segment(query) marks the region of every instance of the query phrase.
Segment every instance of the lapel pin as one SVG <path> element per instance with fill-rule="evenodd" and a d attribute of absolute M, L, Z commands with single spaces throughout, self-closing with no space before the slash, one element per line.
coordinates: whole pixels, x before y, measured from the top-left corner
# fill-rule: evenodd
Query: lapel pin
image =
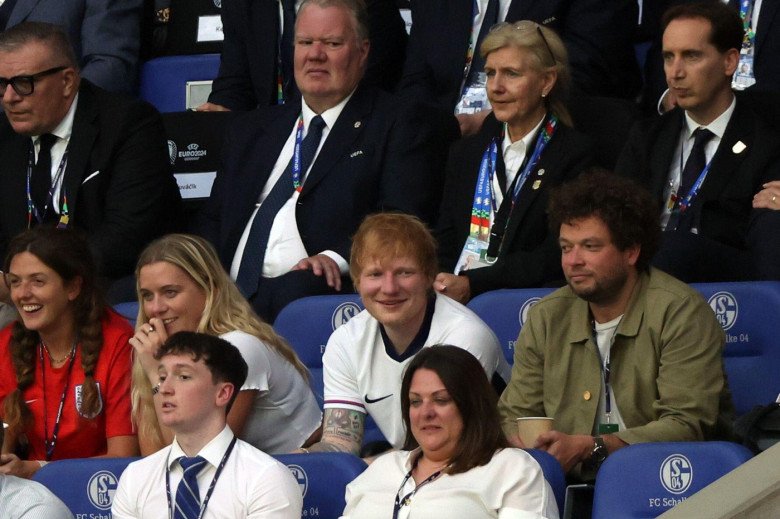
<path fill-rule="evenodd" d="M 540 188 L 541 184 L 541 180 L 535 180 L 532 186 L 533 191 L 534 190 L 538 190 Z"/>
<path fill-rule="evenodd" d="M 361 124 L 361 122 L 360 121 L 356 121 L 354 124 L 354 128 L 360 128 Z"/>
<path fill-rule="evenodd" d="M 538 176 L 541 176 L 545 174 L 545 169 L 543 168 L 538 170 Z"/>
<path fill-rule="evenodd" d="M 741 141 L 737 141 L 732 148 L 733 153 L 738 154 L 742 153 L 746 148 L 747 146 Z"/>

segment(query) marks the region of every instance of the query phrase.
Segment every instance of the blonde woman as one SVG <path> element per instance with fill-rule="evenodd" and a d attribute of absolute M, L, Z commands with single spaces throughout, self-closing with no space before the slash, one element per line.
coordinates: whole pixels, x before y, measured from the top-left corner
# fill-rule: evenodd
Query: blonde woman
<path fill-rule="evenodd" d="M 219 336 L 238 348 L 249 367 L 247 379 L 228 415 L 228 424 L 237 436 L 267 453 L 284 453 L 309 445 L 318 439 L 320 432 L 321 412 L 308 383 L 308 372 L 289 345 L 268 324 L 261 322 L 223 269 L 212 246 L 202 238 L 181 234 L 172 234 L 154 241 L 141 254 L 136 269 L 139 310 L 135 335 L 130 341 L 136 352 L 133 374 L 133 414 L 139 429 L 139 441 L 143 456 L 156 451 L 172 442 L 172 432 L 160 426 L 155 413 L 153 395 L 158 379 L 157 373 L 158 365 L 153 356 L 162 343 L 171 335 L 179 331 L 192 331 Z"/>

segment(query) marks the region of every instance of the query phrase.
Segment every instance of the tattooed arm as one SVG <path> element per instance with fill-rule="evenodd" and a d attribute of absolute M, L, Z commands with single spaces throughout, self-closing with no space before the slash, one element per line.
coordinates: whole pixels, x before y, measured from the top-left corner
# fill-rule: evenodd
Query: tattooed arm
<path fill-rule="evenodd" d="M 366 414 L 357 411 L 341 408 L 329 408 L 324 410 L 322 439 L 307 449 L 311 452 L 345 452 L 358 455 L 363 441 L 364 429 Z"/>

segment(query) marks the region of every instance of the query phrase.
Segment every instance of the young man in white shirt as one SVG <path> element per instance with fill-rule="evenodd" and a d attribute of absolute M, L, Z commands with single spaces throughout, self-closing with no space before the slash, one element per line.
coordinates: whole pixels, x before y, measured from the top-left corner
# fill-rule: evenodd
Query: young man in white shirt
<path fill-rule="evenodd" d="M 113 516 L 118 519 L 171 517 L 175 519 L 232 518 L 300 519 L 302 498 L 299 486 L 286 467 L 263 452 L 236 438 L 226 423 L 226 415 L 246 377 L 247 367 L 238 350 L 228 342 L 213 336 L 181 331 L 168 339 L 157 353 L 159 382 L 154 388 L 157 412 L 161 424 L 171 428 L 176 434 L 172 445 L 128 466 L 120 479 L 112 508 Z"/>

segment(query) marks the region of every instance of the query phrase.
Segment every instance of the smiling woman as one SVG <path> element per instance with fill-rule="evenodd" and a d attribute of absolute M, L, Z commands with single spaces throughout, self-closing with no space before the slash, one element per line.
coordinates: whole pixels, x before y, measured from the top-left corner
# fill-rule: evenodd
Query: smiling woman
<path fill-rule="evenodd" d="M 130 351 L 129 341 L 132 331 L 127 322 L 107 308 L 95 286 L 96 270 L 87 243 L 72 230 L 38 227 L 18 236 L 11 242 L 5 264 L 6 282 L 21 319 L 0 332 L 0 395 L 3 419 L 9 424 L 0 461 L 0 472 L 29 478 L 46 462 L 59 459 L 99 456 L 134 456 L 139 451 L 130 419 Z M 26 436 L 29 444 L 28 460 L 16 455 L 21 435 Z"/>
<path fill-rule="evenodd" d="M 133 408 L 143 455 L 157 451 L 172 441 L 171 431 L 159 425 L 152 397 L 157 388 L 159 363 L 153 357 L 169 336 L 181 331 L 196 332 L 219 336 L 238 348 L 249 368 L 247 379 L 228 415 L 228 424 L 237 436 L 263 451 L 271 454 L 288 452 L 311 444 L 319 438 L 321 413 L 308 383 L 308 372 L 290 346 L 267 324 L 262 322 L 239 292 L 222 267 L 212 246 L 200 237 L 180 234 L 172 234 L 159 239 L 148 246 L 140 256 L 136 270 L 139 311 L 135 335 L 130 341 L 137 353 L 133 373 Z"/>
<path fill-rule="evenodd" d="M 406 428 L 406 439 L 402 450 L 380 457 L 360 476 L 347 487 L 346 497 L 347 503 L 343 518 L 439 518 L 446 509 L 449 517 L 476 519 L 503 517 L 558 518 L 557 504 L 539 466 L 527 453 L 509 447 L 500 427 L 496 404 L 497 397 L 476 358 L 461 348 L 436 344 L 420 352 L 407 367 L 401 387 L 401 411 Z"/>

